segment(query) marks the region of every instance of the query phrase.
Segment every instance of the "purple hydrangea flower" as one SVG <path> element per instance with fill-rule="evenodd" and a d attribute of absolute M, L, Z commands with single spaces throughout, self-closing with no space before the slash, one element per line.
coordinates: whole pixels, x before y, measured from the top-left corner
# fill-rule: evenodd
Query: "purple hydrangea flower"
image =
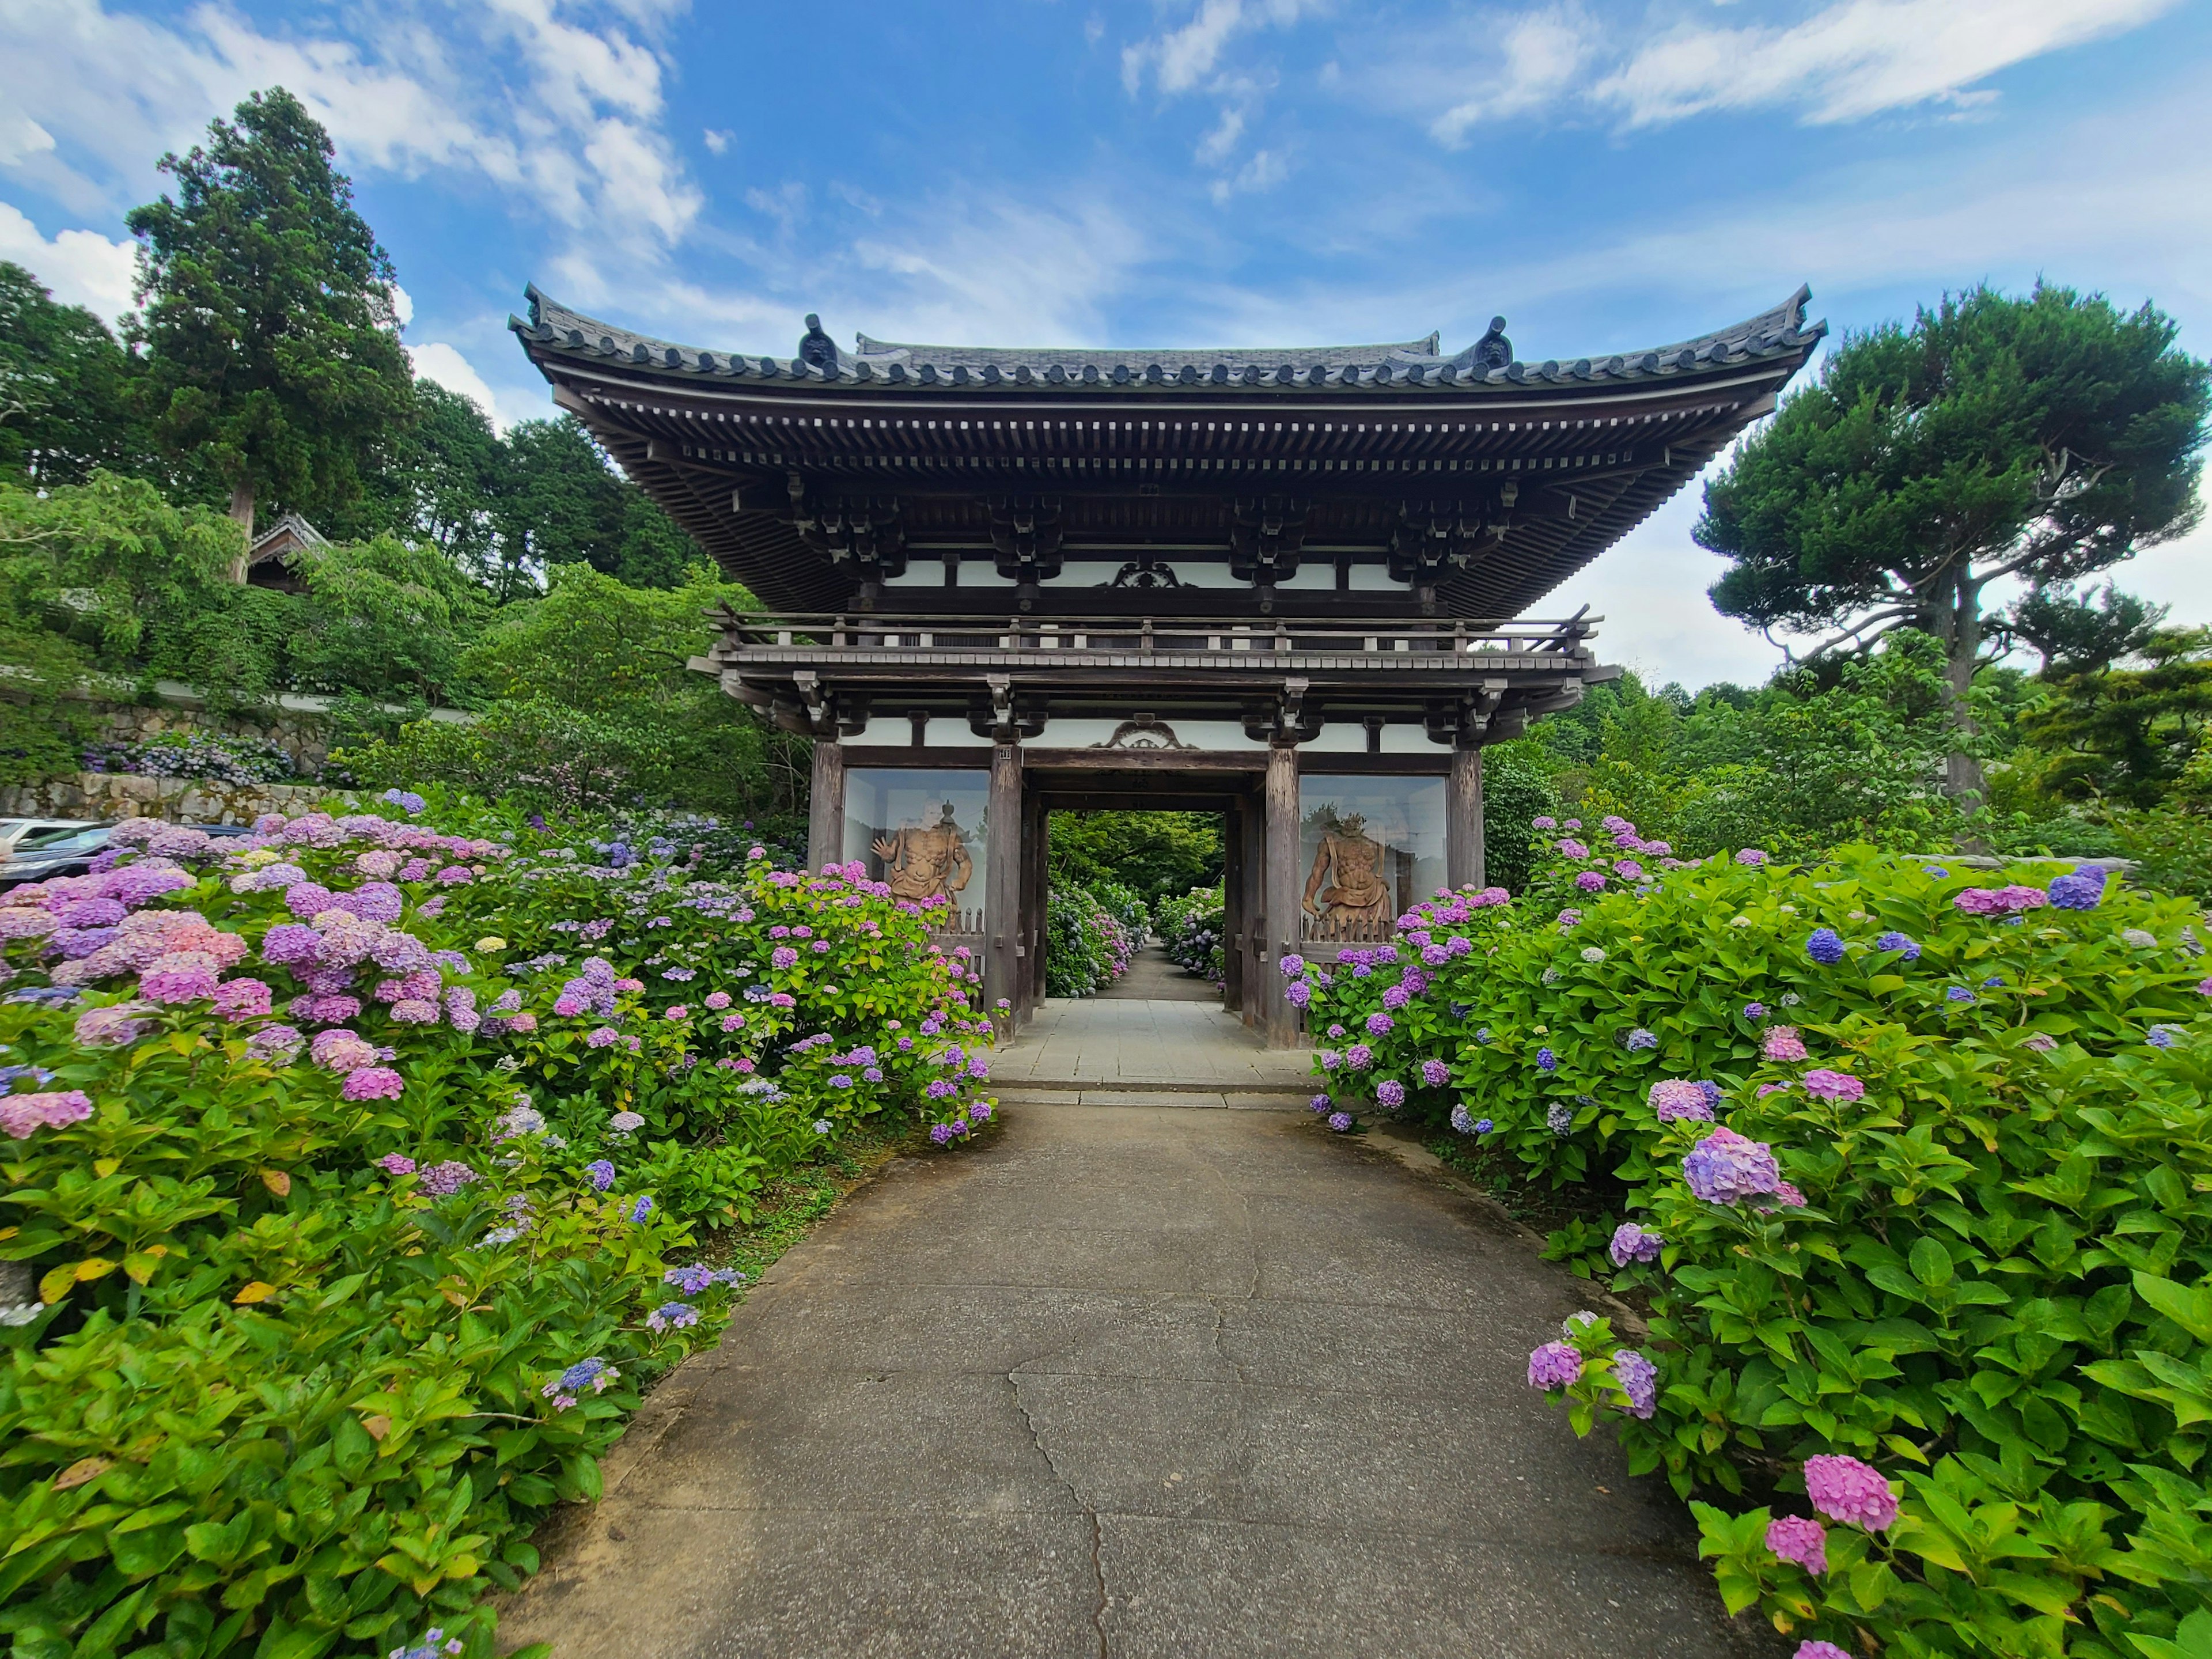
<path fill-rule="evenodd" d="M 1350 1114 L 1338 1110 L 1327 1119 L 1328 1127 L 1333 1131 L 1340 1133 L 1346 1132 L 1352 1127 L 1353 1120 Z"/>
<path fill-rule="evenodd" d="M 1582 1356 L 1574 1347 L 1562 1341 L 1551 1341 L 1538 1346 L 1529 1356 L 1528 1372 L 1528 1385 L 1547 1390 L 1571 1385 L 1579 1379 L 1583 1366 Z"/>
<path fill-rule="evenodd" d="M 1614 1378 L 1629 1399 L 1629 1414 L 1648 1421 L 1656 1413 L 1657 1370 L 1655 1364 L 1638 1352 L 1632 1349 L 1617 1350 L 1613 1358 Z"/>
<path fill-rule="evenodd" d="M 1449 1083 L 1450 1075 L 1449 1066 L 1443 1060 L 1429 1059 L 1423 1061 L 1420 1067 L 1424 1085 L 1431 1087 L 1441 1087 Z"/>
<path fill-rule="evenodd" d="M 1698 1142 L 1683 1161 L 1684 1176 L 1693 1194 L 1705 1202 L 1730 1205 L 1743 1198 L 1773 1194 L 1781 1183 L 1778 1164 L 1771 1147 L 1721 1127 Z"/>
<path fill-rule="evenodd" d="M 593 1161 L 586 1166 L 585 1173 L 594 1188 L 602 1192 L 611 1189 L 617 1178 L 616 1166 L 610 1161 L 603 1158 Z"/>
<path fill-rule="evenodd" d="M 421 1171 L 417 1190 L 428 1196 L 441 1198 L 452 1195 L 465 1186 L 479 1180 L 480 1176 L 468 1164 L 449 1160 L 434 1164 Z"/>
<path fill-rule="evenodd" d="M 642 1224 L 653 1212 L 655 1206 L 653 1200 L 647 1196 L 639 1196 L 630 1209 L 626 1218 L 632 1224 Z"/>
<path fill-rule="evenodd" d="M 1618 1226 L 1609 1245 L 1609 1255 L 1616 1267 L 1625 1267 L 1632 1262 L 1648 1263 L 1656 1260 L 1664 1243 L 1662 1237 L 1632 1222 L 1624 1222 Z"/>
<path fill-rule="evenodd" d="M 1345 1064 L 1350 1068 L 1356 1071 L 1364 1070 L 1372 1064 L 1373 1052 L 1369 1044 L 1360 1043 L 1352 1046 L 1345 1054 Z"/>
<path fill-rule="evenodd" d="M 698 1310 L 690 1304 L 681 1302 L 672 1302 L 655 1310 L 647 1316 L 646 1323 L 648 1328 L 657 1333 L 676 1328 L 684 1328 L 696 1325 L 699 1318 Z"/>
<path fill-rule="evenodd" d="M 1897 952 L 1905 962 L 1917 961 L 1922 954 L 1922 946 L 1906 934 L 1893 930 L 1880 934 L 1875 941 L 1875 949 Z"/>
<path fill-rule="evenodd" d="M 385 1066 L 363 1066 L 348 1072 L 341 1089 L 342 1098 L 349 1101 L 398 1098 L 404 1091 L 404 1082 L 398 1073 Z"/>
<path fill-rule="evenodd" d="M 1680 1120 L 1708 1121 L 1714 1121 L 1714 1106 L 1703 1084 L 1679 1079 L 1662 1079 L 1651 1084 L 1646 1097 L 1662 1123 Z"/>
<path fill-rule="evenodd" d="M 1406 1096 L 1405 1086 L 1396 1080 L 1383 1080 L 1376 1084 L 1375 1091 L 1377 1103 L 1387 1109 L 1395 1109 L 1403 1104 Z"/>
<path fill-rule="evenodd" d="M 1755 1021 L 1764 1018 L 1767 1012 L 1766 1006 L 1755 1000 L 1747 1002 L 1743 1006 L 1743 1015 L 1747 1019 Z"/>
<path fill-rule="evenodd" d="M 1333 1097 L 1324 1091 L 1313 1096 L 1309 1103 L 1310 1109 L 1317 1115 L 1325 1115 L 1332 1110 L 1334 1105 Z"/>
<path fill-rule="evenodd" d="M 1395 1022 L 1389 1014 L 1378 1012 L 1368 1016 L 1364 1022 L 1364 1028 L 1370 1036 L 1378 1037 L 1387 1036 L 1395 1027 Z"/>
<path fill-rule="evenodd" d="M 1382 1000 L 1383 1009 L 1394 1011 L 1402 1008 L 1411 999 L 1411 993 L 1403 983 L 1387 988 L 1383 992 Z"/>
<path fill-rule="evenodd" d="M 1823 965 L 1833 965 L 1842 960 L 1845 954 L 1844 942 L 1835 930 L 1826 927 L 1814 929 L 1808 936 L 1805 946 L 1807 954 L 1812 960 Z"/>
<path fill-rule="evenodd" d="M 1655 1033 L 1647 1029 L 1639 1027 L 1631 1030 L 1625 1039 L 1625 1046 L 1631 1051 L 1639 1051 L 1653 1049 L 1657 1047 L 1658 1040 Z"/>

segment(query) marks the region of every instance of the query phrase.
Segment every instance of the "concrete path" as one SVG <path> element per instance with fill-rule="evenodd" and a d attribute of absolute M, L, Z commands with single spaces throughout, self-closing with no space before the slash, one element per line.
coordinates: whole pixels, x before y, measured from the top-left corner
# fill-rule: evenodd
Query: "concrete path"
<path fill-rule="evenodd" d="M 1203 977 L 1188 973 L 1168 957 L 1164 947 L 1153 943 L 1140 949 L 1122 976 L 1097 994 L 1098 1000 L 1139 1000 L 1196 1002 L 1221 1006 L 1222 989 Z"/>
<path fill-rule="evenodd" d="M 1258 1095 L 1272 1104 L 1290 1104 L 1311 1094 L 1311 1055 L 1304 1050 L 1268 1050 L 1261 1036 L 1219 1006 L 1218 996 L 1191 1000 L 1176 986 L 1175 996 L 1103 996 L 1083 999 L 1048 998 L 1015 1043 L 992 1056 L 993 1083 L 1015 1091 L 1080 1089 L 1093 1103 L 1142 1103 L 1145 1094 L 1165 1090 Z"/>
<path fill-rule="evenodd" d="M 1580 1442 L 1524 1383 L 1525 1354 L 1584 1302 L 1583 1291 L 1463 1200 L 1293 1113 L 1059 1104 L 1011 1106 L 993 1141 L 954 1155 L 901 1161 L 768 1273 L 714 1351 L 695 1357 L 658 1391 L 609 1464 L 605 1502 L 580 1517 L 502 1625 L 505 1644 L 551 1640 L 558 1659 L 1058 1658 L 1453 1656 L 1453 1659 L 1692 1659 L 1768 1650 L 1726 1625 L 1684 1511 L 1659 1482 L 1630 1480 L 1607 1434 Z"/>

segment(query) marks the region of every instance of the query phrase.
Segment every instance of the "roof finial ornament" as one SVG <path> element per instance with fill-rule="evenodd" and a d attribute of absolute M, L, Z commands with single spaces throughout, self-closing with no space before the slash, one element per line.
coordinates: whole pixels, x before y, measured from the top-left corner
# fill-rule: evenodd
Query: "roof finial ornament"
<path fill-rule="evenodd" d="M 818 314 L 808 313 L 805 319 L 807 331 L 799 343 L 799 357 L 808 366 L 834 375 L 838 367 L 838 352 L 834 339 L 822 329 Z"/>
<path fill-rule="evenodd" d="M 1511 343 L 1505 335 L 1506 319 L 1502 316 L 1493 316 L 1486 333 L 1472 347 L 1470 355 L 1474 366 L 1484 371 L 1505 368 L 1513 359 Z"/>

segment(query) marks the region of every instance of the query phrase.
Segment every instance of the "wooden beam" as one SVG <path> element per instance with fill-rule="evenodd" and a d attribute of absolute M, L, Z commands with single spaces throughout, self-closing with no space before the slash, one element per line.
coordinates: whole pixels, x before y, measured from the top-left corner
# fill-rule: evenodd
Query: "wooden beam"
<path fill-rule="evenodd" d="M 843 851 L 846 769 L 843 746 L 833 740 L 817 740 L 813 747 L 809 817 L 808 867 L 817 872 L 824 864 L 842 861 Z"/>
<path fill-rule="evenodd" d="M 1242 1012 L 1245 1025 L 1264 1025 L 1265 1013 L 1257 994 L 1263 982 L 1259 969 L 1266 901 L 1267 821 L 1265 788 L 1253 788 L 1245 795 L 1242 814 L 1243 873 L 1242 946 L 1244 992 Z"/>
<path fill-rule="evenodd" d="M 1480 746 L 1454 749 L 1447 791 L 1447 884 L 1455 889 L 1486 885 L 1486 861 L 1482 759 Z"/>
<path fill-rule="evenodd" d="M 1300 845 L 1300 806 L 1297 750 L 1290 745 L 1279 745 L 1268 750 L 1266 785 L 1265 929 L 1255 967 L 1259 982 L 1255 988 L 1257 1005 L 1264 1011 L 1267 1040 L 1270 1048 L 1288 1048 L 1298 1045 L 1296 1012 L 1285 996 L 1285 985 L 1279 967 L 1281 956 L 1297 951 L 1301 933 L 1303 875 L 1297 866 Z"/>
<path fill-rule="evenodd" d="M 1022 757 L 1018 744 L 997 744 L 992 752 L 988 811 L 987 954 L 985 990 L 987 1009 L 1001 1041 L 1010 1039 L 1017 1025 L 1011 1006 L 1018 994 L 1020 976 L 1027 967 L 1025 948 L 1018 957 L 1017 946 L 1024 945 L 1021 898 L 1024 884 Z M 1011 1004 L 1007 1012 L 998 1008 L 1001 999 Z"/>

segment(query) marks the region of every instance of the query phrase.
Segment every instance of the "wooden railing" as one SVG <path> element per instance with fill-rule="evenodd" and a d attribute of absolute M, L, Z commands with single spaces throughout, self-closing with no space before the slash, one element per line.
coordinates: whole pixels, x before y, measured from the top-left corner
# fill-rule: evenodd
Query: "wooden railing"
<path fill-rule="evenodd" d="M 984 910 L 979 907 L 972 908 L 956 908 L 948 913 L 943 921 L 930 922 L 928 930 L 933 938 L 941 935 L 954 935 L 963 937 L 979 936 L 985 932 Z"/>
<path fill-rule="evenodd" d="M 1391 942 L 1395 933 L 1395 918 L 1352 917 L 1316 917 L 1310 915 L 1305 917 L 1302 937 L 1306 941 L 1365 945 Z"/>
<path fill-rule="evenodd" d="M 949 616 L 893 617 L 857 615 L 723 611 L 719 617 L 726 638 L 745 650 L 770 653 L 824 650 L 976 653 L 1065 651 L 1074 653 L 1347 654 L 1387 657 L 1400 664 L 1405 658 L 1572 653 L 1579 650 L 1600 618 L 1580 614 L 1568 620 L 1492 623 L 1475 620 L 1385 618 L 1291 619 L 1059 617 L 1048 619 Z"/>

